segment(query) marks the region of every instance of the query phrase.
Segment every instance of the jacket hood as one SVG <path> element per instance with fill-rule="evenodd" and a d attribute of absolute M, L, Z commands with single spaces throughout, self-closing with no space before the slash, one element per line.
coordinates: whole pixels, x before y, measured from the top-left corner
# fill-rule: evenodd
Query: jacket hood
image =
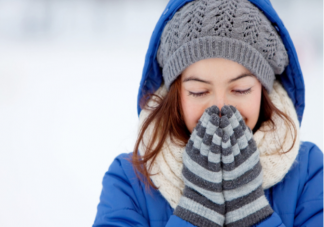
<path fill-rule="evenodd" d="M 305 105 L 305 91 L 304 80 L 295 48 L 293 43 L 287 30 L 271 4 L 269 0 L 248 0 L 260 9 L 276 29 L 281 37 L 287 51 L 289 59 L 289 63 L 282 74 L 278 78 L 287 92 L 295 107 L 300 125 L 301 123 Z M 140 114 L 141 110 L 139 103 L 142 96 L 148 92 L 153 93 L 160 87 L 163 81 L 162 70 L 159 65 L 156 57 L 160 42 L 160 37 L 163 31 L 164 27 L 177 11 L 180 8 L 187 3 L 194 0 L 170 0 L 157 23 L 150 40 L 149 46 L 146 54 L 144 66 L 137 99 L 138 114 Z"/>

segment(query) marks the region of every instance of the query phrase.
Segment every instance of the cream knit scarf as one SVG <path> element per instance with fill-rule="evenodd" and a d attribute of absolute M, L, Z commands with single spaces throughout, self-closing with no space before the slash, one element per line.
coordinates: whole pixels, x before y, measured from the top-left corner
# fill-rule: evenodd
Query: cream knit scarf
<path fill-rule="evenodd" d="M 273 86 L 273 90 L 270 95 L 271 100 L 275 106 L 289 116 L 290 116 L 297 129 L 296 141 L 292 149 L 287 153 L 282 153 L 291 147 L 293 138 L 294 131 L 289 128 L 281 118 L 276 115 L 272 118 L 275 124 L 276 129 L 270 132 L 270 126 L 268 122 L 264 122 L 259 130 L 253 135 L 260 152 L 260 159 L 263 170 L 263 188 L 266 189 L 273 186 L 282 180 L 291 167 L 295 160 L 298 153 L 300 143 L 299 140 L 299 124 L 296 112 L 293 104 L 287 93 L 280 83 L 276 81 Z M 153 183 L 158 187 L 160 192 L 169 203 L 173 209 L 176 207 L 184 189 L 184 185 L 181 174 L 182 168 L 182 154 L 185 148 L 178 146 L 171 142 L 168 137 L 162 149 L 158 154 L 150 172 L 155 175 L 151 176 Z M 139 120 L 139 130 L 150 112 L 142 109 Z M 144 144 L 148 144 L 153 127 L 151 124 L 145 133 L 143 138 Z M 156 93 L 161 97 L 165 95 L 167 91 L 163 85 Z M 140 154 L 143 155 L 145 151 L 145 147 L 142 143 L 139 149 Z M 150 101 L 150 106 L 154 106 L 154 101 Z"/>

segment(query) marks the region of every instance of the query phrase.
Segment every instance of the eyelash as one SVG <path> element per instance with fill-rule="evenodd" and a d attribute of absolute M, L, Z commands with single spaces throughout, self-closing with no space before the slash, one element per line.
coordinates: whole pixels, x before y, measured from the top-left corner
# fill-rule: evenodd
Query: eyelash
<path fill-rule="evenodd" d="M 208 93 L 206 92 L 194 93 L 189 91 L 189 95 L 191 95 L 195 97 L 200 97 L 205 95 L 206 94 Z"/>
<path fill-rule="evenodd" d="M 233 92 L 239 95 L 243 95 L 247 94 L 251 92 L 251 88 L 250 88 L 246 90 L 233 90 Z M 191 92 L 189 90 L 189 95 L 191 95 L 195 97 L 200 97 L 205 95 L 209 92 L 201 92 L 197 93 Z"/>
<path fill-rule="evenodd" d="M 240 95 L 243 95 L 247 94 L 251 92 L 251 88 L 249 88 L 249 89 L 241 91 L 242 90 L 234 90 L 234 92 Z"/>

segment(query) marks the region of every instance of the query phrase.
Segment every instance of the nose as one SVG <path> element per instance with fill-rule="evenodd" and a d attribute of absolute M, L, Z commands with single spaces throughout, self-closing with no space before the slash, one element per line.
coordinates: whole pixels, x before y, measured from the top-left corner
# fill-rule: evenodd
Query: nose
<path fill-rule="evenodd" d="M 228 105 L 228 103 L 225 95 L 223 94 L 218 94 L 217 96 L 216 94 L 211 104 L 212 105 L 216 105 L 219 109 L 220 111 L 224 105 Z"/>

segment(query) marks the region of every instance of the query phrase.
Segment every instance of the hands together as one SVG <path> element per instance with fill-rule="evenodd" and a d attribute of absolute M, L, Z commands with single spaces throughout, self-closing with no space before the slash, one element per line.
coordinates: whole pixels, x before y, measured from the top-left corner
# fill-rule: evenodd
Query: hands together
<path fill-rule="evenodd" d="M 221 111 L 221 117 L 219 117 L 219 109 L 215 105 L 206 110 L 200 119 L 187 144 L 186 149 L 183 155 L 183 168 L 182 172 L 185 185 L 185 189 L 178 205 L 175 210 L 174 214 L 191 223 L 197 226 L 239 226 L 241 227 L 254 225 L 271 215 L 273 211 L 264 195 L 262 184 L 262 168 L 259 159 L 259 152 L 253 137 L 253 133 L 246 125 L 239 111 L 234 106 L 224 106 Z"/>

